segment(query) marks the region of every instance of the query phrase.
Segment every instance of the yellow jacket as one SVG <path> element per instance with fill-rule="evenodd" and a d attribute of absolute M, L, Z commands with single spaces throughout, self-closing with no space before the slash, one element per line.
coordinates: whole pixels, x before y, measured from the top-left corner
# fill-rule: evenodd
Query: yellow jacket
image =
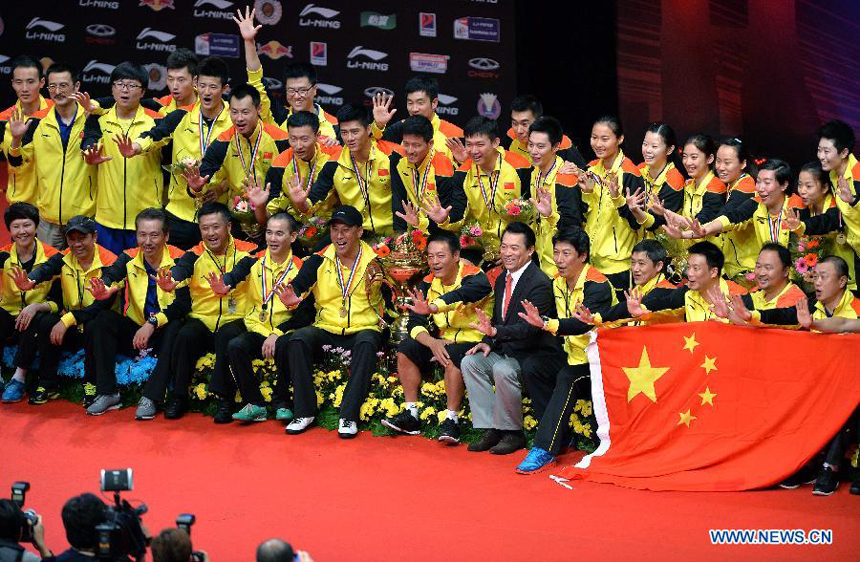
<path fill-rule="evenodd" d="M 176 109 L 170 112 L 151 129 L 142 133 L 135 141 L 140 145 L 143 154 L 149 154 L 171 142 L 172 164 L 178 164 L 185 158 L 191 158 L 200 161 L 203 157 L 206 148 L 217 138 L 232 127 L 228 104 L 223 102 L 222 109 L 216 118 L 211 128 L 200 117 L 200 102 L 193 105 Z M 179 171 L 171 174 L 168 189 L 166 210 L 182 220 L 194 222 L 197 208 L 195 198 L 189 195 L 185 178 Z M 203 130 L 201 135 L 201 122 Z"/>
<path fill-rule="evenodd" d="M 296 158 L 292 147 L 280 153 L 272 162 L 267 174 L 265 183 L 269 186 L 269 201 L 267 205 L 267 212 L 272 215 L 280 211 L 287 211 L 295 217 L 304 219 L 308 216 L 301 213 L 293 206 L 288 193 L 290 180 L 294 176 L 298 176 L 300 185 L 304 186 L 307 191 L 317 179 L 325 164 L 333 158 L 340 157 L 340 147 L 331 148 L 322 146 L 320 143 L 316 143 L 313 161 L 307 162 L 300 158 Z M 315 207 L 313 215 L 322 216 L 331 215 L 331 209 L 335 208 L 338 204 L 336 193 L 332 193 L 325 202 Z"/>
<path fill-rule="evenodd" d="M 446 141 L 450 138 L 462 138 L 464 134 L 463 130 L 459 127 L 447 121 L 442 120 L 435 112 L 430 120 L 434 132 L 432 140 L 432 146 L 436 153 L 445 155 L 449 160 L 453 161 L 453 154 L 447 146 Z M 399 144 L 402 143 L 402 136 L 403 120 L 389 125 L 383 128 L 379 128 L 375 122 L 371 126 L 371 135 L 378 140 L 385 140 Z"/>
<path fill-rule="evenodd" d="M 100 310 L 112 307 L 113 300 L 103 302 L 95 300 L 93 296 L 87 289 L 91 279 L 100 278 L 104 270 L 116 261 L 116 256 L 108 250 L 96 244 L 93 260 L 89 268 L 85 271 L 72 253 L 68 250 L 55 254 L 39 267 L 33 269 L 27 277 L 39 284 L 51 280 L 59 275 L 65 313 L 60 320 L 68 327 L 77 325 L 81 326 L 96 316 Z"/>
<path fill-rule="evenodd" d="M 287 129 L 287 121 L 292 112 L 292 108 L 280 106 L 273 109 L 272 104 L 264 85 L 262 81 L 263 75 L 263 70 L 261 68 L 255 71 L 247 70 L 248 82 L 251 85 L 260 93 L 261 101 L 261 116 L 266 123 L 277 126 L 286 132 Z M 333 127 L 338 124 L 336 118 L 323 110 L 321 106 L 315 104 L 316 113 L 319 120 L 319 135 L 328 137 L 334 139 L 338 138 Z"/>
<path fill-rule="evenodd" d="M 846 242 L 860 256 L 860 163 L 854 155 L 850 154 L 845 172 L 843 176 L 847 180 L 854 198 L 850 204 L 837 195 L 835 199 L 836 206 L 842 215 L 845 224 Z M 830 179 L 834 193 L 838 193 L 838 180 L 836 171 L 830 171 Z"/>
<path fill-rule="evenodd" d="M 431 221 L 421 208 L 427 197 L 432 194 L 438 196 L 442 202 L 449 199 L 454 168 L 452 161 L 443 153 L 431 149 L 425 159 L 416 167 L 409 163 L 407 159 L 396 153 L 392 154 L 392 162 L 396 161 L 395 168 L 392 172 L 392 181 L 391 185 L 394 211 L 403 212 L 403 204 L 406 200 L 418 209 L 419 224 L 417 228 L 423 232 L 429 233 Z M 393 219 L 393 227 L 395 231 L 402 232 L 409 230 L 406 221 L 395 215 Z"/>
<path fill-rule="evenodd" d="M 139 106 L 135 117 L 128 121 L 118 120 L 115 105 L 100 116 L 92 115 L 87 119 L 82 149 L 99 144 L 104 148 L 104 155 L 113 159 L 97 166 L 97 179 L 95 220 L 102 226 L 115 229 L 133 230 L 135 216 L 145 208 L 162 206 L 163 179 L 161 172 L 161 153 L 156 151 L 130 159 L 124 158 L 113 139 L 123 132 L 133 139 L 150 130 L 161 117 L 158 113 Z"/>
<path fill-rule="evenodd" d="M 29 291 L 20 292 L 10 276 L 13 267 L 22 267 L 15 244 L 11 243 L 0 248 L 0 283 L 0 307 L 13 316 L 17 316 L 24 307 L 30 304 L 47 302 L 51 307 L 51 312 L 56 313 L 58 308 L 56 304 L 48 299 L 48 295 L 51 289 L 52 283 L 48 281 L 41 283 Z M 44 263 L 59 252 L 54 248 L 36 240 L 35 245 L 36 253 L 33 269 Z"/>
<path fill-rule="evenodd" d="M 305 295 L 312 293 L 315 301 L 316 313 L 313 325 L 319 328 L 335 334 L 351 334 L 364 330 L 381 331 L 380 322 L 385 306 L 380 284 L 374 284 L 371 289 L 369 298 L 366 289 L 366 278 L 368 266 L 376 260 L 376 254 L 366 242 L 360 241 L 360 254 L 356 260 L 352 282 L 350 284 L 350 270 L 341 266 L 340 276 L 348 293 L 344 299 L 338 279 L 338 270 L 334 245 L 330 245 L 321 251 L 308 257 L 297 276 L 291 283 L 297 295 Z M 343 310 L 346 314 L 340 315 Z"/>
<path fill-rule="evenodd" d="M 123 311 L 125 315 L 139 325 L 143 325 L 147 319 L 144 314 L 144 309 L 149 281 L 149 276 L 144 263 L 144 257 L 137 247 L 123 252 L 110 267 L 105 270 L 102 277 L 106 285 L 119 284 L 124 285 L 123 298 Z M 155 316 L 158 321 L 158 328 L 164 325 L 170 320 L 178 319 L 176 317 L 169 318 L 164 312 L 176 298 L 176 292 L 166 292 L 156 285 L 156 293 L 160 311 Z M 157 269 L 174 266 L 176 261 L 184 254 L 182 250 L 168 245 L 164 249 L 161 261 Z"/>
<path fill-rule="evenodd" d="M 851 291 L 846 288 L 833 311 L 828 311 L 822 302 L 812 299 L 808 301 L 809 310 L 814 321 L 832 317 L 855 319 L 860 318 L 860 299 L 856 298 Z M 797 319 L 796 305 L 786 307 L 751 311 L 752 318 L 750 323 L 757 325 L 769 325 L 795 329 L 799 329 L 800 325 Z"/>
<path fill-rule="evenodd" d="M 240 260 L 248 256 L 257 247 L 253 244 L 236 240 L 231 238 L 223 256 L 215 256 L 206 246 L 204 241 L 192 248 L 177 260 L 172 270 L 174 281 L 187 281 L 188 293 L 191 299 L 189 317 L 199 319 L 213 332 L 228 322 L 243 318 L 246 310 L 246 294 L 244 282 L 238 283 L 228 295 L 221 296 L 214 293 L 205 277 L 211 273 L 224 274 L 234 269 Z M 177 299 L 174 303 L 174 308 L 182 308 L 182 294 L 177 291 Z"/>
<path fill-rule="evenodd" d="M 683 318 L 688 322 L 714 320 L 725 323 L 730 322 L 726 319 L 717 317 L 711 309 L 710 305 L 698 290 L 692 290 L 685 286 L 676 289 L 658 293 L 653 291 L 642 300 L 642 308 L 649 312 L 670 311 L 676 314 L 679 318 Z M 720 291 L 726 297 L 737 294 L 742 294 L 747 291 L 735 283 L 721 278 L 719 282 Z M 647 314 L 640 319 L 647 321 L 651 318 L 651 314 Z"/>
<path fill-rule="evenodd" d="M 7 200 L 11 203 L 23 201 L 36 204 L 36 179 L 35 170 L 32 165 L 26 165 L 17 169 L 14 174 L 10 173 L 7 189 Z M 21 111 L 20 100 L 13 105 L 0 113 L 0 147 L 3 153 L 8 157 L 11 149 L 11 135 L 4 129 L 14 107 Z M 39 95 L 39 108 L 36 113 L 40 113 L 46 109 L 52 108 L 54 103 Z"/>
<path fill-rule="evenodd" d="M 92 216 L 95 210 L 95 171 L 81 157 L 81 145 L 87 116 L 82 107 L 76 103 L 77 111 L 72 126 L 68 143 L 64 151 L 55 108 L 44 109 L 33 116 L 38 122 L 30 127 L 22 140 L 22 146 L 9 150 L 9 164 L 13 175 L 34 166 L 36 182 L 36 205 L 39 209 L 40 219 L 56 225 L 63 225 L 70 217 L 78 215 Z"/>

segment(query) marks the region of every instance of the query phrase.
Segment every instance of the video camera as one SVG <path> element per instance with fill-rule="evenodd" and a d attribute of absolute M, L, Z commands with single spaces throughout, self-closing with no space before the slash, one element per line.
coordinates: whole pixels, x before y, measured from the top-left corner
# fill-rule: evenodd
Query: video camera
<path fill-rule="evenodd" d="M 176 524 L 178 528 L 185 531 L 190 538 L 191 535 L 191 528 L 196 521 L 196 516 L 193 514 L 182 514 L 177 517 Z M 197 551 L 192 551 L 192 560 L 195 562 L 203 562 L 205 559 L 204 553 Z"/>
<path fill-rule="evenodd" d="M 12 484 L 11 489 L 11 499 L 22 510 L 24 518 L 24 524 L 19 542 L 33 543 L 33 534 L 34 528 L 38 521 L 38 515 L 34 510 L 30 509 L 24 510 L 25 497 L 26 493 L 30 488 L 29 482 L 18 481 Z"/>
<path fill-rule="evenodd" d="M 101 492 L 114 492 L 114 505 L 107 506 L 105 522 L 96 526 L 98 541 L 96 552 L 96 560 L 126 560 L 130 558 L 141 561 L 145 558 L 148 542 L 143 530 L 141 516 L 149 510 L 145 504 L 133 508 L 129 502 L 120 498 L 120 491 L 129 491 L 133 489 L 133 472 L 131 468 L 118 470 L 101 470 Z"/>

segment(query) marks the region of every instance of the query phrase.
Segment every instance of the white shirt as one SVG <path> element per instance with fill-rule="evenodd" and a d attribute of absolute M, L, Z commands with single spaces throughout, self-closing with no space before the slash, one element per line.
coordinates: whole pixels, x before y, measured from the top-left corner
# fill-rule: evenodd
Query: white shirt
<path fill-rule="evenodd" d="M 530 258 L 522 267 L 517 270 L 510 272 L 506 270 L 506 277 L 509 273 L 512 277 L 511 282 L 511 286 L 510 290 L 512 296 L 514 292 L 519 279 L 522 275 L 526 268 L 533 262 Z M 507 315 L 507 310 L 503 310 L 502 313 L 503 318 Z M 503 302 L 503 309 L 504 307 L 504 299 Z M 506 280 L 507 283 L 507 277 Z"/>

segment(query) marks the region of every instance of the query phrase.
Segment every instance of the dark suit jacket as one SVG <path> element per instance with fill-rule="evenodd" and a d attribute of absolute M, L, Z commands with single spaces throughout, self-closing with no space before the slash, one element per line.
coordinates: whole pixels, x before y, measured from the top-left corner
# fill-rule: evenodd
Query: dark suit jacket
<path fill-rule="evenodd" d="M 551 334 L 529 324 L 519 317 L 519 312 L 524 312 L 522 301 L 527 300 L 536 306 L 543 316 L 557 317 L 552 288 L 552 282 L 534 261 L 530 261 L 528 267 L 524 270 L 513 291 L 506 316 L 502 318 L 502 310 L 507 270 L 499 275 L 494 284 L 495 299 L 492 322 L 498 332 L 494 338 L 485 337 L 484 341 L 490 345 L 493 351 L 515 358 L 520 361 L 528 354 L 545 351 L 560 351 L 560 340 Z"/>

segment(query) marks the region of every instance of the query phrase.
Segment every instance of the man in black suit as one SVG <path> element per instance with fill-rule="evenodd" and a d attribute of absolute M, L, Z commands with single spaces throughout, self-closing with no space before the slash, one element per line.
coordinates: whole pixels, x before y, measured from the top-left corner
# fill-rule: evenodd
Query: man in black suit
<path fill-rule="evenodd" d="M 522 381 L 529 379 L 528 374 L 536 371 L 557 373 L 565 361 L 558 339 L 521 319 L 518 313 L 523 312 L 522 301 L 527 300 L 534 304 L 543 316 L 556 317 L 556 312 L 550 280 L 533 260 L 536 239 L 534 231 L 525 224 L 513 221 L 502 233 L 500 250 L 504 271 L 495 281 L 495 301 L 492 320 L 477 309 L 478 322 L 471 325 L 485 334 L 484 340 L 471 349 L 461 363 L 461 369 L 468 392 L 472 420 L 474 428 L 486 430 L 480 441 L 469 446 L 469 450 L 475 452 L 489 451 L 493 454 L 508 454 L 523 448 L 527 444 L 522 428 Z M 549 397 L 539 397 L 542 403 L 541 414 Z"/>

